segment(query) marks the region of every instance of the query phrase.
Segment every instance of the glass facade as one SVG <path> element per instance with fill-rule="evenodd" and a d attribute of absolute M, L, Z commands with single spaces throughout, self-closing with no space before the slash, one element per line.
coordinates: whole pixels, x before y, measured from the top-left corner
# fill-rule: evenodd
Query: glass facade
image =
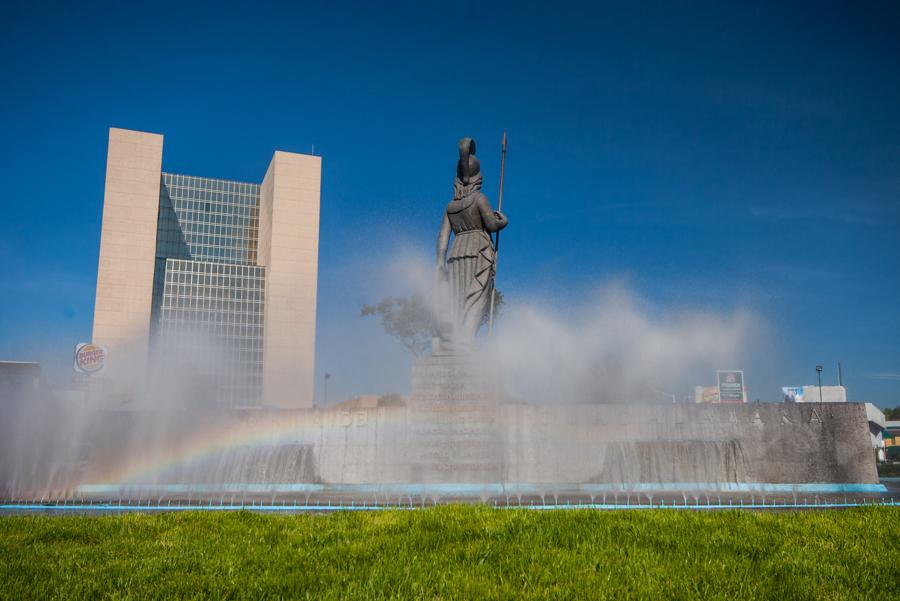
<path fill-rule="evenodd" d="M 187 374 L 203 390 L 201 395 L 219 404 L 231 406 L 259 404 L 262 388 L 265 269 L 256 265 L 258 233 L 259 185 L 163 173 L 161 180 L 152 309 L 152 340 L 156 362 L 161 369 Z"/>
<path fill-rule="evenodd" d="M 157 234 L 157 257 L 186 259 L 256 265 L 257 253 L 260 185 L 236 182 L 162 173 L 160 204 Z"/>

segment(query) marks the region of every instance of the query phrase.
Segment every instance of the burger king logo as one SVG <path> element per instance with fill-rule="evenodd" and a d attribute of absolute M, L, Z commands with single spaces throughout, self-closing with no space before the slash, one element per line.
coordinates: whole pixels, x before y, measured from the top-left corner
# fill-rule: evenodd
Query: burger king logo
<path fill-rule="evenodd" d="M 103 369 L 105 362 L 107 352 L 105 348 L 99 345 L 88 343 L 80 343 L 75 347 L 74 360 L 74 370 L 80 373 L 90 374 L 98 372 Z"/>

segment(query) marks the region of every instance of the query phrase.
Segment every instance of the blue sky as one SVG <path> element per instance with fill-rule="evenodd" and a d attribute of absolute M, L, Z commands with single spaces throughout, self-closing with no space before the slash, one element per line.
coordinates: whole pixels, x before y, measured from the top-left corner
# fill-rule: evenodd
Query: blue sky
<path fill-rule="evenodd" d="M 0 179 L 4 208 L 0 231 L 0 357 L 65 365 L 74 342 L 90 339 L 108 129 L 110 125 L 165 134 L 165 171 L 259 182 L 274 148 L 323 155 L 318 360 L 317 371 L 335 371 L 333 396 L 348 394 L 389 389 L 408 371 L 408 360 L 386 340 L 384 350 L 367 344 L 378 326 L 358 318 L 359 304 L 377 299 L 362 277 L 374 249 L 431 251 L 442 205 L 450 196 L 457 138 L 476 137 L 489 195 L 495 200 L 501 130 L 511 132 L 505 206 L 513 224 L 505 235 L 500 276 L 508 301 L 550 293 L 561 306 L 577 302 L 603 281 L 623 280 L 653 307 L 716 312 L 750 311 L 767 325 L 767 344 L 746 375 L 752 398 L 777 399 L 779 386 L 814 383 L 816 362 L 825 365 L 824 381 L 831 382 L 839 360 L 852 398 L 900 406 L 900 35 L 900 11 L 895 4 L 634 3 L 549 5 L 453 3 L 378 4 L 165 3 L 6 4 L 1 24 Z M 390 372 L 372 366 L 390 361 Z"/>

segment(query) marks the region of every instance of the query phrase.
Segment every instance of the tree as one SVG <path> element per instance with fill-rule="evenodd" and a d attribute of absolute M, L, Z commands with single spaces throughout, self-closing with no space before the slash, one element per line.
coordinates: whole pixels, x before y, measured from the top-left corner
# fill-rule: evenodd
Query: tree
<path fill-rule="evenodd" d="M 397 298 L 391 297 L 384 299 L 375 305 L 364 305 L 361 310 L 361 317 L 378 316 L 386 333 L 396 339 L 408 350 L 416 356 L 424 355 L 430 347 L 431 341 L 437 332 L 434 316 L 425 297 L 418 293 L 408 298 Z"/>
<path fill-rule="evenodd" d="M 896 407 L 892 408 L 888 408 L 882 409 L 886 420 L 894 421 L 896 420 L 900 420 L 900 407 Z"/>
<path fill-rule="evenodd" d="M 419 292 L 408 298 L 390 297 L 382 300 L 375 305 L 364 304 L 361 310 L 361 317 L 378 316 L 386 333 L 396 339 L 415 356 L 423 356 L 430 349 L 432 338 L 438 335 L 436 319 L 427 299 Z M 495 296 L 494 321 L 499 319 L 504 301 L 503 294 L 496 288 L 493 292 Z M 490 302 L 487 302 L 482 320 L 482 326 L 488 323 Z"/>

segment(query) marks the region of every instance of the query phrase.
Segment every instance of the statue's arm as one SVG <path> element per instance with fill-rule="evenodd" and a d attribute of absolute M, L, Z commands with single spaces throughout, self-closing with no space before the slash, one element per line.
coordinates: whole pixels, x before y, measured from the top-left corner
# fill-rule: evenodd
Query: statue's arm
<path fill-rule="evenodd" d="M 451 230 L 450 222 L 448 216 L 445 211 L 437 242 L 437 254 L 436 261 L 437 267 L 443 269 L 445 265 L 447 249 L 448 249 Z"/>
<path fill-rule="evenodd" d="M 505 215 L 498 211 L 493 211 L 487 198 L 482 194 L 478 201 L 478 205 L 482 221 L 487 231 L 493 233 L 505 228 L 508 224 L 508 220 Z"/>

